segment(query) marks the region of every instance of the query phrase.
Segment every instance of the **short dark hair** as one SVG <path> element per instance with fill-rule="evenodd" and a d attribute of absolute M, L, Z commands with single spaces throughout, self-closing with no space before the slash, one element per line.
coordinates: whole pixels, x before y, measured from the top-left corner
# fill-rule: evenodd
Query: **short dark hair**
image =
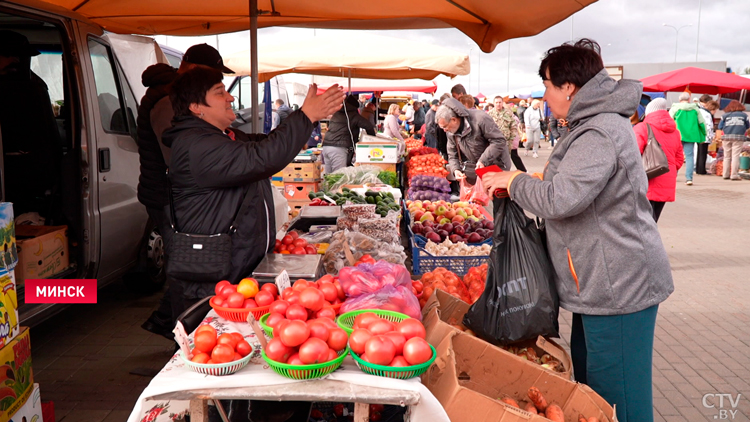
<path fill-rule="evenodd" d="M 743 104 L 737 100 L 733 100 L 725 107 L 724 111 L 728 113 L 728 112 L 741 111 L 745 111 L 745 108 Z"/>
<path fill-rule="evenodd" d="M 207 105 L 205 101 L 207 92 L 215 85 L 222 82 L 223 78 L 221 71 L 205 66 L 199 65 L 179 75 L 173 83 L 170 94 L 170 98 L 175 116 L 189 116 L 192 114 L 190 110 L 190 105 L 194 103 L 198 104 Z"/>
<path fill-rule="evenodd" d="M 600 54 L 601 49 L 598 43 L 586 37 L 572 44 L 566 43 L 548 50 L 539 67 L 539 76 L 544 80 L 550 80 L 552 85 L 559 88 L 566 83 L 570 83 L 579 88 L 583 86 L 605 67 Z M 546 75 L 549 70 L 549 79 Z"/>
<path fill-rule="evenodd" d="M 467 93 L 463 85 L 461 84 L 455 84 L 451 89 L 451 94 L 455 94 L 466 95 Z"/>
<path fill-rule="evenodd" d="M 703 94 L 699 99 L 699 102 L 704 103 L 704 104 L 707 103 L 712 100 L 712 98 L 711 96 L 707 94 Z"/>

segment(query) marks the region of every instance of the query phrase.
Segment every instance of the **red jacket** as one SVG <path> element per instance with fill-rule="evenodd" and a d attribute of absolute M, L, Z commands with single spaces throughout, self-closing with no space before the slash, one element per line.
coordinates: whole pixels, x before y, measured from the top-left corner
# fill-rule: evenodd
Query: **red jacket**
<path fill-rule="evenodd" d="M 676 180 L 677 172 L 684 163 L 684 154 L 680 134 L 676 127 L 676 123 L 669 114 L 667 110 L 658 110 L 647 115 L 642 123 L 637 124 L 634 128 L 641 155 L 644 151 L 648 138 L 647 122 L 651 126 L 654 136 L 659 142 L 669 162 L 670 171 L 663 175 L 650 179 L 647 196 L 650 201 L 671 202 L 675 201 Z"/>

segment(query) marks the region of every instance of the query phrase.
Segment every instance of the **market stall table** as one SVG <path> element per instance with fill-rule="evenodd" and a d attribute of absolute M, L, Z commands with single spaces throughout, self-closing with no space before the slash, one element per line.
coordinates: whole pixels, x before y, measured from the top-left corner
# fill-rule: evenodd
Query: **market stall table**
<path fill-rule="evenodd" d="M 212 309 L 203 321 L 212 325 L 219 332 L 240 332 L 254 348 L 253 357 L 248 365 L 234 374 L 226 376 L 209 376 L 190 371 L 177 353 L 167 364 L 141 394 L 129 418 L 128 422 L 140 422 L 150 415 L 164 415 L 164 420 L 169 420 L 170 414 L 179 414 L 190 408 L 192 421 L 206 421 L 206 407 L 209 400 L 228 399 L 250 399 L 274 401 L 300 401 L 355 402 L 355 421 L 365 421 L 368 414 L 368 404 L 385 404 L 409 406 L 409 414 L 414 421 L 429 420 L 433 422 L 450 421 L 440 404 L 419 379 L 399 380 L 368 375 L 359 370 L 351 357 L 347 357 L 340 368 L 324 378 L 305 381 L 297 381 L 277 375 L 260 356 L 260 344 L 248 324 L 228 321 L 220 318 Z M 158 421 L 163 420 L 156 418 L 147 421 Z"/>

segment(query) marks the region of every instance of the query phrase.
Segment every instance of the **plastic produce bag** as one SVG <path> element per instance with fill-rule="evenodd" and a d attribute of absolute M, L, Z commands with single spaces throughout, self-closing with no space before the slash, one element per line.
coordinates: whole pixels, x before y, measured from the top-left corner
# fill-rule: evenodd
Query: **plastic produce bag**
<path fill-rule="evenodd" d="M 421 320 L 421 310 L 418 300 L 411 290 L 411 284 L 407 287 L 403 286 L 396 287 L 388 285 L 373 293 L 362 294 L 356 297 L 348 298 L 341 307 L 341 313 L 364 309 L 378 309 L 399 312 L 403 313 L 415 319 Z"/>
<path fill-rule="evenodd" d="M 543 236 L 543 231 L 538 228 L 534 221 L 526 216 L 520 206 L 505 197 L 495 213 L 494 245 L 490 257 L 486 286 L 484 292 L 466 314 L 463 323 L 480 337 L 493 344 L 503 345 L 523 340 L 536 338 L 540 335 L 558 337 L 558 311 L 559 303 L 554 281 L 554 271 L 549 260 Z"/>
<path fill-rule="evenodd" d="M 488 205 L 490 201 L 489 197 L 486 193 L 480 176 L 476 178 L 476 184 L 472 185 L 468 183 L 466 178 L 460 179 L 460 200 L 463 201 L 472 202 L 482 206 Z"/>
<path fill-rule="evenodd" d="M 364 185 L 365 183 L 374 184 L 382 183 L 378 177 L 381 171 L 379 167 L 368 165 L 345 167 L 324 176 L 325 188 L 326 191 L 337 191 L 345 185 Z"/>
<path fill-rule="evenodd" d="M 382 260 L 372 264 L 361 264 L 355 267 L 345 267 L 341 269 L 338 276 L 342 288 L 348 297 L 354 297 L 368 293 L 372 293 L 386 286 L 390 286 L 395 287 L 402 286 L 411 288 L 412 285 L 410 275 L 405 266 L 393 264 Z"/>
<path fill-rule="evenodd" d="M 400 243 L 392 243 L 382 242 L 360 233 L 343 230 L 335 233 L 323 258 L 323 264 L 325 269 L 328 274 L 336 275 L 342 268 L 353 265 L 356 261 L 367 253 L 377 260 L 384 260 L 394 264 L 404 264 L 406 257 L 403 247 Z M 351 256 L 352 262 L 347 255 L 346 249 Z"/>

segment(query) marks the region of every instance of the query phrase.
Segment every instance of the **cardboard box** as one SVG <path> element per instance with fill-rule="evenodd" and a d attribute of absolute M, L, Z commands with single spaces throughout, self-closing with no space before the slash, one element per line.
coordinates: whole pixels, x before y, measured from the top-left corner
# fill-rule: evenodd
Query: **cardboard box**
<path fill-rule="evenodd" d="M 377 163 L 398 163 L 398 142 L 384 142 L 360 142 L 356 144 L 356 162 L 364 164 Z"/>
<path fill-rule="evenodd" d="M 4 269 L 0 269 L 0 349 L 6 345 L 19 334 L 19 321 L 17 293 L 14 270 L 7 271 Z"/>
<path fill-rule="evenodd" d="M 18 261 L 15 226 L 14 219 L 13 204 L 9 202 L 2 202 L 0 205 L 0 243 L 2 243 L 2 248 L 0 248 L 0 268 L 5 267 L 9 269 L 14 269 Z"/>
<path fill-rule="evenodd" d="M 437 289 L 426 303 L 422 311 L 424 325 L 427 333 L 426 340 L 431 344 L 436 347 L 451 333 L 455 332 L 462 333 L 462 331 L 451 325 L 457 325 L 465 328 L 462 323 L 464 316 L 469 309 L 471 305 L 439 289 Z M 559 360 L 564 368 L 563 372 L 548 371 L 570 381 L 572 372 L 572 362 L 568 353 L 560 346 L 552 340 L 540 336 L 535 340 L 529 340 L 516 343 L 512 346 L 520 348 L 533 348 L 539 358 L 546 353 Z M 496 348 L 503 353 L 507 354 L 509 358 L 519 363 L 532 363 L 527 360 L 491 344 L 487 343 L 491 347 Z M 544 369 L 536 363 L 534 365 Z"/>
<path fill-rule="evenodd" d="M 62 271 L 69 266 L 69 256 L 67 230 L 68 226 L 39 226 L 23 225 L 16 228 L 17 244 L 19 260 L 16 270 L 16 277 L 20 285 L 26 279 L 42 279 L 49 278 Z"/>
<path fill-rule="evenodd" d="M 16 414 L 27 401 L 31 394 L 34 387 L 30 346 L 29 327 L 21 327 L 20 334 L 0 350 L 0 422 L 8 422 L 12 415 Z"/>
<path fill-rule="evenodd" d="M 304 182 L 309 183 L 318 182 L 320 179 L 320 164 L 317 162 L 313 163 L 290 163 L 282 172 L 282 177 L 285 182 Z"/>
<path fill-rule="evenodd" d="M 13 415 L 11 417 L 10 422 L 43 422 L 43 415 L 39 384 L 34 383 L 31 395 L 24 405 Z"/>
<path fill-rule="evenodd" d="M 507 395 L 517 401 L 529 402 L 527 392 L 530 387 L 537 387 L 549 403 L 559 405 L 564 412 L 566 422 L 577 421 L 579 413 L 587 417 L 598 417 L 601 422 L 613 422 L 617 420 L 613 408 L 589 387 L 557 376 L 535 364 L 520 362 L 501 350 L 473 336 L 458 332 L 452 332 L 437 346 L 437 359 L 422 377 L 422 382 L 435 396 L 453 422 L 515 422 L 526 421 L 539 422 L 550 421 L 545 418 L 508 405 L 499 400 Z"/>
<path fill-rule="evenodd" d="M 290 201 L 307 201 L 309 204 L 310 200 L 308 194 L 311 192 L 315 192 L 319 191 L 319 183 L 296 183 L 284 182 L 283 193 L 286 199 Z"/>
<path fill-rule="evenodd" d="M 304 206 L 309 204 L 310 202 L 309 200 L 299 201 L 290 201 L 292 200 L 288 201 L 288 202 L 290 210 L 289 213 L 289 219 L 291 219 L 297 216 Z"/>

